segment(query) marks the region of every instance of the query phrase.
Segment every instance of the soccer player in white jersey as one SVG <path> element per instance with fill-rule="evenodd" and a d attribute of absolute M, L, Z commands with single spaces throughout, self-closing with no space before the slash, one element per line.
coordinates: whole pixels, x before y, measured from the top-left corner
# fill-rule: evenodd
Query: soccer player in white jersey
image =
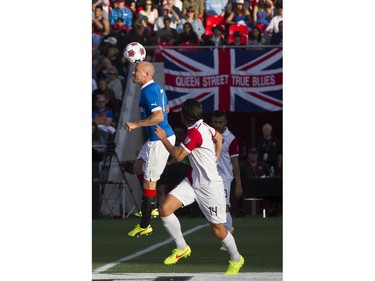
<path fill-rule="evenodd" d="M 185 137 L 180 146 L 176 147 L 168 141 L 164 130 L 160 127 L 156 126 L 155 132 L 173 158 L 179 161 L 188 156 L 190 164 L 192 169 L 188 176 L 168 194 L 163 204 L 159 208 L 160 216 L 164 226 L 169 234 L 174 239 L 176 246 L 171 255 L 164 260 L 164 264 L 169 265 L 177 263 L 181 258 L 190 256 L 192 250 L 187 244 L 183 236 L 180 223 L 177 217 L 174 213 L 179 208 L 184 207 L 196 201 L 202 212 L 209 222 L 213 233 L 225 246 L 230 256 L 229 266 L 225 274 L 237 274 L 244 263 L 244 259 L 238 251 L 235 240 L 231 233 L 225 228 L 224 224 L 226 221 L 226 208 L 223 183 L 222 179 L 219 175 L 216 164 L 221 152 L 222 144 L 222 139 L 221 134 L 202 121 L 203 111 L 201 104 L 197 101 L 193 99 L 188 99 L 183 103 L 181 113 L 181 119 L 188 129 Z"/>
<path fill-rule="evenodd" d="M 218 132 L 222 134 L 222 150 L 219 158 L 218 165 L 218 171 L 223 180 L 225 193 L 226 203 L 226 218 L 227 222 L 225 224 L 226 229 L 233 234 L 234 230 L 232 222 L 232 217 L 229 211 L 230 207 L 230 202 L 231 184 L 234 178 L 235 180 L 235 185 L 234 194 L 236 198 L 240 198 L 243 192 L 240 176 L 240 172 L 238 159 L 239 153 L 238 142 L 236 138 L 233 134 L 227 127 L 227 116 L 225 111 L 219 110 L 213 111 L 212 120 L 212 125 Z M 222 250 L 226 250 L 224 244 L 220 249 Z"/>

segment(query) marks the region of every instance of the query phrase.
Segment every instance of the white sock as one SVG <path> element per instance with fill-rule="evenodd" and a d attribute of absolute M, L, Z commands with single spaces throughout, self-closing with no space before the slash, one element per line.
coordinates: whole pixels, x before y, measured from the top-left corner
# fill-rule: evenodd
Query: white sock
<path fill-rule="evenodd" d="M 226 215 L 226 223 L 224 225 L 225 227 L 228 231 L 229 232 L 233 231 L 232 230 L 232 217 L 230 212 L 227 212 Z"/>
<path fill-rule="evenodd" d="M 223 245 L 227 248 L 228 253 L 230 254 L 230 258 L 232 261 L 239 262 L 240 260 L 240 255 L 237 249 L 237 247 L 233 236 L 228 230 L 227 235 L 222 241 Z"/>
<path fill-rule="evenodd" d="M 181 230 L 181 226 L 179 221 L 177 217 L 176 217 L 174 213 L 172 213 L 172 214 L 166 217 L 161 217 L 161 219 L 165 228 L 172 238 L 175 240 L 176 246 L 178 249 L 183 250 L 187 247 L 187 245 L 185 241 Z"/>

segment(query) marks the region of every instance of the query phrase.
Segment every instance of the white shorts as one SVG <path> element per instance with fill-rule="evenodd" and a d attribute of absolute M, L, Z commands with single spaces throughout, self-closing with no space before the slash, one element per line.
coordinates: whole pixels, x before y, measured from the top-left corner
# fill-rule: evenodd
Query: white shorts
<path fill-rule="evenodd" d="M 187 178 L 186 178 L 169 193 L 177 198 L 184 206 L 188 206 L 195 201 L 197 201 L 199 207 L 202 212 L 209 222 L 215 224 L 226 223 L 226 209 L 223 184 L 221 180 L 219 181 L 211 182 L 211 184 L 207 186 L 194 188 L 192 186 Z"/>
<path fill-rule="evenodd" d="M 143 159 L 144 163 L 142 168 L 145 180 L 154 182 L 158 181 L 165 168 L 169 155 L 169 153 L 163 144 L 160 140 L 156 141 L 150 141 L 148 140 L 143 146 L 141 150 L 138 155 L 137 159 Z M 173 146 L 175 143 L 175 138 L 176 140 L 175 134 L 167 138 Z"/>
<path fill-rule="evenodd" d="M 231 182 L 223 180 L 224 188 L 224 192 L 226 201 L 226 205 L 231 206 L 230 203 L 230 198 L 231 186 Z"/>

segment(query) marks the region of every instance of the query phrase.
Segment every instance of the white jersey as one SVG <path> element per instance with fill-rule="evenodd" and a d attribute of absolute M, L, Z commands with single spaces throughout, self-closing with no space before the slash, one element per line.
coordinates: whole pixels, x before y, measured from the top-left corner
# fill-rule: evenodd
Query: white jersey
<path fill-rule="evenodd" d="M 217 133 L 216 130 L 208 125 L 201 119 L 188 128 L 185 138 L 181 144 L 181 145 L 189 154 L 189 161 L 192 168 L 192 173 L 189 179 L 191 182 L 193 187 L 203 187 L 209 185 L 214 181 L 221 181 L 217 168 L 215 151 L 215 147 L 213 141 L 214 137 Z"/>
<path fill-rule="evenodd" d="M 234 178 L 233 173 L 233 168 L 231 158 L 234 157 L 238 157 L 239 153 L 238 142 L 235 136 L 229 131 L 227 127 L 226 128 L 226 129 L 222 135 L 223 142 L 222 146 L 222 150 L 219 158 L 218 165 L 218 171 L 224 182 L 232 182 L 233 178 Z"/>

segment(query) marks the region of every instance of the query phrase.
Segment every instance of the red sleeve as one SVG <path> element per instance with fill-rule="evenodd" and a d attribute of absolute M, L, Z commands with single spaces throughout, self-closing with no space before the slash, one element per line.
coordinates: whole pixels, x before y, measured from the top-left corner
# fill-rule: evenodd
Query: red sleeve
<path fill-rule="evenodd" d="M 239 155 L 239 151 L 238 142 L 236 138 L 234 138 L 229 146 L 229 153 L 231 157 L 234 157 Z"/>
<path fill-rule="evenodd" d="M 184 147 L 188 149 L 189 151 L 190 152 L 196 148 L 201 146 L 202 144 L 202 137 L 200 133 L 197 129 L 193 128 L 193 129 L 188 130 L 186 135 L 182 143 L 184 146 Z"/>

